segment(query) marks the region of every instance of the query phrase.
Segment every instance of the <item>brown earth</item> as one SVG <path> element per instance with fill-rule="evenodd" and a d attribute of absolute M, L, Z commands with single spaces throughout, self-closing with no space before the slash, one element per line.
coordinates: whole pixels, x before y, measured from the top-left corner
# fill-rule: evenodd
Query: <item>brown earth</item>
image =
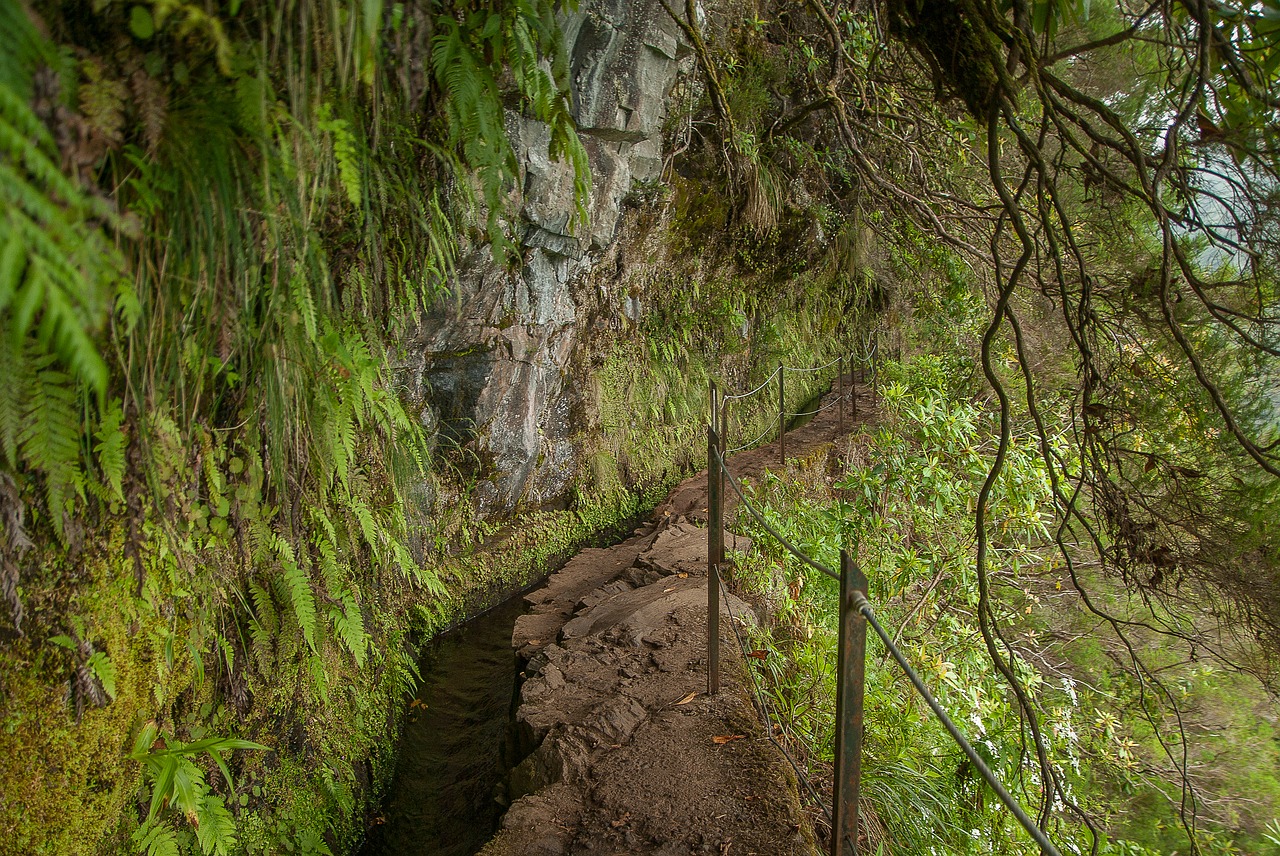
<path fill-rule="evenodd" d="M 706 529 L 707 481 L 705 471 L 678 486 L 646 526 L 618 546 L 583 551 L 527 598 L 531 610 L 516 622 L 512 644 L 529 662 L 516 719 L 527 758 L 512 772 L 508 790 L 513 801 L 498 834 L 482 851 L 483 856 L 553 856 L 557 854 L 734 854 L 812 854 L 819 851 L 791 766 L 765 735 L 749 694 L 749 677 L 730 622 L 754 622 L 750 606 L 733 596 L 721 601 L 721 691 L 713 697 L 706 694 Z M 786 436 L 787 457 L 807 455 L 837 437 L 838 414 L 833 406 Z M 757 478 L 780 462 L 777 443 L 729 456 L 734 475 Z M 750 540 L 726 533 L 726 549 L 748 551 Z M 870 394 L 859 386 L 859 416 L 866 412 Z M 728 489 L 727 504 L 737 499 Z"/>

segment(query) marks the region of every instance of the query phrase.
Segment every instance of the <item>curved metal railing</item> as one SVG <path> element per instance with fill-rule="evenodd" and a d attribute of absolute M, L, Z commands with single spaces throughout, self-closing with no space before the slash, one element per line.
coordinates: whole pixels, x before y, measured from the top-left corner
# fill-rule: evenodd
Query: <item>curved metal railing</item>
<path fill-rule="evenodd" d="M 716 420 L 722 427 L 723 440 L 728 441 L 729 408 L 761 394 L 776 382 L 778 402 L 775 424 L 767 426 L 753 439 L 725 449 L 725 454 L 732 454 L 755 447 L 772 435 L 779 440 L 781 460 L 785 462 L 786 448 L 785 436 L 788 424 L 795 419 L 816 416 L 833 408 L 839 408 L 840 423 L 843 428 L 846 402 L 852 407 L 852 416 L 856 419 L 858 402 L 856 388 L 851 379 L 860 371 L 865 379 L 870 374 L 870 391 L 874 402 L 876 394 L 878 340 L 874 331 L 863 340 L 859 349 L 848 354 L 842 354 L 822 365 L 811 367 L 793 367 L 780 363 L 766 378 L 751 389 L 740 393 L 718 393 L 712 384 L 712 407 L 717 407 Z M 789 374 L 815 374 L 828 371 L 836 367 L 834 382 L 838 387 L 837 394 L 825 403 L 808 410 L 790 410 L 787 406 L 785 377 Z M 845 378 L 850 377 L 850 382 L 846 388 Z"/>
<path fill-rule="evenodd" d="M 753 670 L 749 669 L 756 706 L 765 721 L 766 738 L 781 750 L 804 787 L 832 826 L 832 856 L 856 853 L 866 626 L 870 625 L 911 684 L 979 774 L 1046 856 L 1061 856 L 1059 850 L 1002 783 L 963 734 L 880 623 L 867 596 L 867 582 L 846 551 L 842 550 L 840 574 L 804 553 L 774 527 L 748 499 L 739 479 L 730 471 L 722 436 L 724 421 L 714 418 L 708 430 L 708 691 L 715 694 L 719 688 L 719 601 L 723 593 L 736 639 L 745 659 L 751 656 L 737 626 L 742 622 L 733 612 L 729 593 L 721 581 L 719 570 L 724 561 L 723 502 L 725 485 L 733 491 L 740 505 L 762 529 L 798 561 L 841 584 L 839 662 L 837 669 L 837 714 L 835 799 L 829 808 L 799 764 L 773 733 L 773 712 Z M 776 377 L 782 377 L 785 367 L 781 367 L 750 394 L 756 394 Z M 868 342 L 864 353 L 874 363 L 876 344 Z M 718 415 L 713 391 L 713 417 Z"/>

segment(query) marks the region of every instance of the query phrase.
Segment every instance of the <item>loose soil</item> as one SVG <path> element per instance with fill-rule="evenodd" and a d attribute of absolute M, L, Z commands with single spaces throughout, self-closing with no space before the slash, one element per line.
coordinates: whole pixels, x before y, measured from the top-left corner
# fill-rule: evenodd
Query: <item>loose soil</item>
<path fill-rule="evenodd" d="M 562 854 L 762 855 L 815 854 L 819 848 L 790 765 L 764 734 L 749 692 L 749 676 L 730 621 L 754 622 L 750 606 L 733 596 L 721 599 L 721 691 L 713 697 L 706 694 L 706 533 L 707 479 L 705 471 L 678 486 L 648 524 L 614 548 L 584 550 L 526 598 L 531 610 L 517 619 L 511 644 L 528 662 L 517 715 L 518 738 L 528 756 L 511 773 L 508 791 L 512 802 L 497 836 L 482 851 L 483 856 L 558 856 Z M 787 457 L 806 456 L 838 437 L 838 413 L 832 406 L 786 436 Z M 780 464 L 777 443 L 730 456 L 730 470 L 739 477 L 757 478 Z M 726 549 L 746 551 L 751 542 L 726 532 Z M 858 386 L 860 416 L 868 410 L 869 392 Z M 737 498 L 729 488 L 725 502 L 731 508 Z"/>

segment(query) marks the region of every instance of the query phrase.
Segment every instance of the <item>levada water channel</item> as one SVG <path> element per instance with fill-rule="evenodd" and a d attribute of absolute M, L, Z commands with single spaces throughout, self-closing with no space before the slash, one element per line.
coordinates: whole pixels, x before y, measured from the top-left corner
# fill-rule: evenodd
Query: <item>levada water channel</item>
<path fill-rule="evenodd" d="M 359 856 L 473 856 L 494 833 L 503 810 L 503 786 L 506 771 L 517 759 L 511 758 L 510 724 L 517 685 L 518 658 L 511 646 L 513 625 L 526 606 L 520 593 L 490 611 L 433 640 L 423 656 L 421 681 L 415 701 L 411 702 L 397 754 L 397 768 L 383 807 L 382 822 L 370 831 Z"/>

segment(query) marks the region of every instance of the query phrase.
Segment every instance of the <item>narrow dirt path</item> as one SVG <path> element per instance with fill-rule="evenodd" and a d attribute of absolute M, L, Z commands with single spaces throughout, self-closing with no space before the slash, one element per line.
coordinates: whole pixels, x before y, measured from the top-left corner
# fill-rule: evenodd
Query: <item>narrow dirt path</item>
<path fill-rule="evenodd" d="M 729 613 L 751 620 L 751 609 L 736 597 L 722 603 L 721 693 L 706 696 L 706 471 L 679 485 L 644 528 L 613 548 L 584 550 L 526 599 L 532 609 L 516 621 L 512 644 L 529 662 L 517 717 L 526 759 L 512 772 L 509 793 L 513 801 L 497 836 L 482 850 L 483 856 L 558 856 L 562 854 L 749 855 L 815 854 L 818 846 L 801 806 L 795 776 L 785 759 L 763 736 L 749 693 L 749 677 L 728 624 Z M 838 414 L 833 406 L 786 436 L 787 457 L 805 456 L 837 436 Z M 735 475 L 757 478 L 780 461 L 776 443 L 729 457 Z M 727 549 L 749 550 L 750 541 L 726 534 Z M 857 386 L 859 417 L 869 411 L 869 392 Z"/>

